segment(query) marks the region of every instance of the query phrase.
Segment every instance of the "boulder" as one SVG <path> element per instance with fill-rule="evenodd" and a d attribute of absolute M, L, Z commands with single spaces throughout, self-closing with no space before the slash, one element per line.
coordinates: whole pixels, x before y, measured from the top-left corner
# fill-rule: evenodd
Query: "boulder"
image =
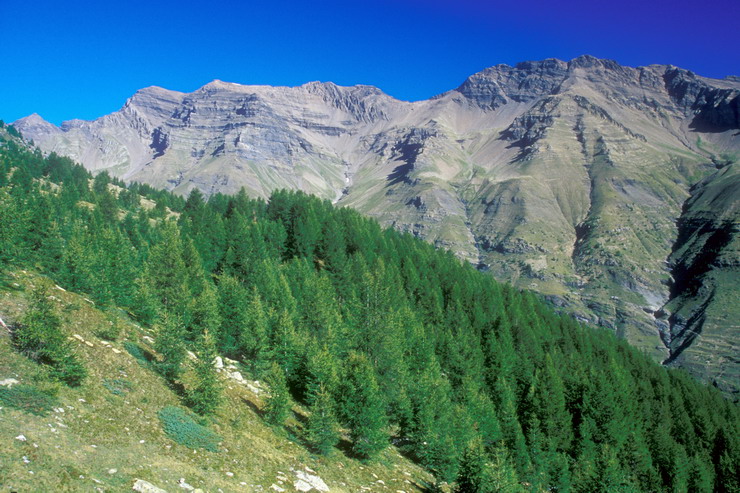
<path fill-rule="evenodd" d="M 141 493 L 167 493 L 166 490 L 159 488 L 144 480 L 137 479 L 133 485 L 132 490 Z"/>
<path fill-rule="evenodd" d="M 294 484 L 295 490 L 306 492 L 313 490 L 328 492 L 329 488 L 323 480 L 319 476 L 310 474 L 310 473 L 303 471 L 295 471 L 297 479 Z"/>
<path fill-rule="evenodd" d="M 237 381 L 238 382 L 243 383 L 244 379 L 240 372 L 236 371 L 235 371 L 228 374 L 229 378 L 230 378 Z"/>

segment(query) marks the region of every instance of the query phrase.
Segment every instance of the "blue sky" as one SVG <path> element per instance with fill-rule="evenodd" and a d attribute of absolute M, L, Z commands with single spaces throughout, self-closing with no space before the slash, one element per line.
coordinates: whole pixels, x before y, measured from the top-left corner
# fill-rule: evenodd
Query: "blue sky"
<path fill-rule="evenodd" d="M 698 2 L 682 0 L 570 1 L 403 0 L 366 2 L 342 1 L 233 1 L 188 2 L 127 0 L 119 2 L 0 0 L 0 118 L 8 122 L 35 112 L 54 123 L 73 118 L 93 119 L 119 109 L 137 89 L 152 85 L 190 92 L 214 79 L 247 84 L 296 85 L 312 80 L 331 81 L 342 85 L 371 84 L 402 100 L 424 99 L 458 86 L 468 75 L 495 64 L 554 57 L 567 60 L 585 53 L 633 66 L 660 63 L 677 65 L 713 78 L 740 74 L 740 0 L 709 0 Z"/>

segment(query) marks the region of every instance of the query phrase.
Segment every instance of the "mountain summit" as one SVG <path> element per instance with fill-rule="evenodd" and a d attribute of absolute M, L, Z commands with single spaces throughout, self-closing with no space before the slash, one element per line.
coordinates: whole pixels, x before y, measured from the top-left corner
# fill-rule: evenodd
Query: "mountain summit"
<path fill-rule="evenodd" d="M 708 79 L 674 66 L 625 67 L 613 61 L 583 55 L 568 62 L 554 59 L 491 67 L 469 77 L 458 88 L 422 102 L 402 102 L 371 86 L 341 87 L 331 83 L 312 82 L 296 87 L 247 86 L 215 81 L 189 94 L 153 87 L 140 90 L 119 111 L 92 121 L 71 120 L 57 128 L 34 115 L 15 122 L 16 127 L 44 150 L 69 156 L 95 171 L 105 170 L 126 180 L 144 182 L 186 194 L 196 187 L 206 193 L 234 193 L 244 186 L 252 195 L 265 197 L 276 188 L 300 189 L 356 209 L 388 225 L 424 238 L 492 272 L 494 276 L 540 292 L 583 318 L 608 326 L 666 363 L 683 366 L 733 393 L 740 378 L 733 350 L 737 338 L 738 300 L 738 158 L 740 150 L 740 78 Z"/>

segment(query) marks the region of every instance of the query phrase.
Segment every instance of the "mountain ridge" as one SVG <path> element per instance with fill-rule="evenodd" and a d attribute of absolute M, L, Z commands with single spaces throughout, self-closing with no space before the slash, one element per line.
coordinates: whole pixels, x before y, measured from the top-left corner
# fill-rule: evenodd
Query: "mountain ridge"
<path fill-rule="evenodd" d="M 187 195 L 194 187 L 206 193 L 236 193 L 243 185 L 251 195 L 267 197 L 276 188 L 300 189 L 358 210 L 386 224 L 427 239 L 521 287 L 534 289 L 583 318 L 609 327 L 662 360 L 699 368 L 690 349 L 675 359 L 667 339 L 676 320 L 655 315 L 672 307 L 672 275 L 669 260 L 679 235 L 677 224 L 693 186 L 723 167 L 735 168 L 740 150 L 740 81 L 734 78 L 709 79 L 670 65 L 624 67 L 613 61 L 583 55 L 568 62 L 555 59 L 491 67 L 470 76 L 457 88 L 423 101 L 402 102 L 371 86 L 340 87 L 332 83 L 313 82 L 294 87 L 250 86 L 214 81 L 189 94 L 150 88 L 136 92 L 119 111 L 90 122 L 68 122 L 57 132 L 35 119 L 16 121 L 17 128 L 46 151 L 68 155 L 94 171 L 105 170 L 126 180 L 145 182 Z M 733 392 L 738 389 L 727 377 L 717 383 Z M 714 371 L 697 371 L 703 379 L 714 379 Z M 690 347 L 713 343 L 699 336 Z M 726 200 L 723 208 L 737 213 Z"/>

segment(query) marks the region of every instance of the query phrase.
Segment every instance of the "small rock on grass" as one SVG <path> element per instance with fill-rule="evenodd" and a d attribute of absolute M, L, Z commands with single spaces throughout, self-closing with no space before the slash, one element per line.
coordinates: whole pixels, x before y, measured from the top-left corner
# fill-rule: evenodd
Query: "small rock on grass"
<path fill-rule="evenodd" d="M 140 493 L 167 493 L 166 490 L 161 489 L 150 483 L 144 480 L 137 479 L 133 485 L 132 490 Z"/>

